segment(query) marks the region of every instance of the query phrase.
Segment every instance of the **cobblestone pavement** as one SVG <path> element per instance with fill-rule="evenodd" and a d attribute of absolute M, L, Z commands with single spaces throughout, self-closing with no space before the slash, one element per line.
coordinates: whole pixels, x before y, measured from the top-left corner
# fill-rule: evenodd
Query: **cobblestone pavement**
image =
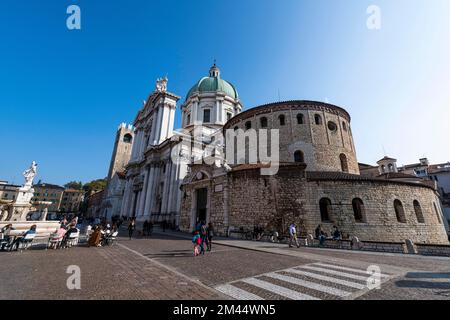
<path fill-rule="evenodd" d="M 11 271 L 0 273 L 0 299 L 196 299 L 297 299 L 301 300 L 324 299 L 450 299 L 450 258 L 420 257 L 307 248 L 289 249 L 285 245 L 224 239 L 219 240 L 214 244 L 213 252 L 194 258 L 189 235 L 169 233 L 156 233 L 150 238 L 129 240 L 122 237 L 114 247 L 98 248 L 77 247 L 65 250 L 31 250 L 21 253 L 10 253 L 0 252 L 1 269 Z M 66 283 L 69 276 L 66 271 L 70 265 L 79 266 L 81 271 L 81 290 L 68 290 Z M 376 265 L 381 269 L 381 290 L 367 287 L 367 266 Z"/>

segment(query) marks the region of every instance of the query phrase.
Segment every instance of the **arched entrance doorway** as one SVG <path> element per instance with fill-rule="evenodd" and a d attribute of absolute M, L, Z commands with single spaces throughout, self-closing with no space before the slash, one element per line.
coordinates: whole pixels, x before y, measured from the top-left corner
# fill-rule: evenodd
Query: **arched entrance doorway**
<path fill-rule="evenodd" d="M 206 188 L 196 189 L 196 196 L 197 200 L 196 203 L 196 221 L 202 221 L 207 222 L 207 217 L 208 209 L 207 211 L 208 203 L 208 189 Z"/>

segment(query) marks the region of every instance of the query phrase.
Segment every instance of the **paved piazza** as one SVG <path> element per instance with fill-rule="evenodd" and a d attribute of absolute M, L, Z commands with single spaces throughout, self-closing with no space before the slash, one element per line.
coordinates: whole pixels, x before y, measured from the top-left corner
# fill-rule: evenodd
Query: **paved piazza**
<path fill-rule="evenodd" d="M 406 256 L 391 254 L 367 253 L 308 248 L 288 248 L 284 245 L 236 240 L 221 240 L 213 246 L 213 252 L 196 258 L 192 257 L 192 246 L 189 238 L 184 234 L 155 233 L 152 238 L 129 240 L 123 237 L 114 247 L 96 248 L 79 247 L 65 250 L 43 250 L 38 248 L 21 253 L 0 253 L 2 269 L 12 271 L 1 273 L 0 280 L 2 284 L 0 299 L 181 299 L 186 300 L 233 299 L 272 300 L 293 299 L 298 300 L 339 299 L 450 299 L 450 258 Z M 79 266 L 81 273 L 81 290 L 68 290 L 67 280 L 71 275 L 66 272 L 69 266 Z M 380 289 L 369 290 L 367 283 L 367 268 L 374 265 L 380 268 Z"/>

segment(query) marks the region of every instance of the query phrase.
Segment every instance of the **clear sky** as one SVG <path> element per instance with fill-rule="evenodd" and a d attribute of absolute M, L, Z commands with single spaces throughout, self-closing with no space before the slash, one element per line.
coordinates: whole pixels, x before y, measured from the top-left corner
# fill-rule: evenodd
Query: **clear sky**
<path fill-rule="evenodd" d="M 279 93 L 282 100 L 303 99 L 326 101 L 346 108 L 352 116 L 352 127 L 360 162 L 373 164 L 385 154 L 398 158 L 400 164 L 417 162 L 418 158 L 426 155 L 433 163 L 449 161 L 450 75 L 450 0 L 341 0 L 198 0 L 194 1 L 140 0 L 116 1 L 97 0 L 45 1 L 1 0 L 0 6 L 0 179 L 22 184 L 22 173 L 34 159 L 39 165 L 37 178 L 49 183 L 63 184 L 72 180 L 90 181 L 107 175 L 116 129 L 121 122 L 132 122 L 143 101 L 154 88 L 156 78 L 168 75 L 170 91 L 183 97 L 199 78 L 206 75 L 215 58 L 222 71 L 222 76 L 237 87 L 245 108 L 276 101 Z M 77 4 L 81 9 L 81 31 L 69 31 L 66 26 L 67 6 Z M 373 4 L 381 8 L 381 30 L 368 30 L 366 23 L 368 6 Z M 180 124 L 178 112 L 176 126 Z"/>

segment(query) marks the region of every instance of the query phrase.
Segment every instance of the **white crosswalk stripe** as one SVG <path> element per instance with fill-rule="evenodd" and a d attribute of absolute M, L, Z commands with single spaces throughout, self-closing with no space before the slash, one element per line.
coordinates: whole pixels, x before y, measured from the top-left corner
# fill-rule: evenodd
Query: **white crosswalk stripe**
<path fill-rule="evenodd" d="M 290 269 L 285 271 L 297 274 L 320 280 L 334 283 L 361 290 L 365 289 L 367 287 L 366 286 L 359 283 L 351 282 L 352 281 L 343 280 L 331 277 L 318 274 L 299 270 L 295 269 Z"/>
<path fill-rule="evenodd" d="M 369 276 L 364 276 L 356 275 L 339 271 L 318 267 L 310 266 L 302 266 L 301 268 L 325 273 L 352 279 L 356 280 L 367 281 L 368 277 Z"/>
<path fill-rule="evenodd" d="M 317 266 L 335 269 L 340 270 L 347 271 L 369 275 L 369 273 L 367 273 L 367 270 L 364 270 L 346 267 L 335 265 L 319 263 L 316 263 L 313 265 Z M 384 274 L 379 275 L 383 278 L 385 278 L 390 277 L 388 276 L 390 275 Z"/>
<path fill-rule="evenodd" d="M 264 299 L 256 295 L 241 289 L 235 286 L 231 285 L 227 284 L 229 285 L 222 285 L 215 288 L 217 290 L 229 296 L 239 300 L 264 300 Z"/>
<path fill-rule="evenodd" d="M 272 274 L 268 274 L 264 275 L 266 276 L 283 281 L 297 285 L 323 292 L 328 294 L 337 296 L 341 297 L 345 297 L 351 295 L 351 292 L 349 292 L 341 290 L 331 287 L 307 281 L 292 277 L 278 274 L 276 273 L 270 273 Z"/>
<path fill-rule="evenodd" d="M 303 294 L 299 292 L 283 287 L 264 281 L 254 278 L 251 278 L 242 280 L 244 282 L 263 289 L 293 300 L 320 300 L 320 299 L 313 297 L 309 295 Z"/>
<path fill-rule="evenodd" d="M 339 299 L 353 298 L 369 290 L 367 282 L 370 276 L 363 268 L 359 269 L 351 267 L 321 263 L 310 264 L 263 274 L 253 277 L 237 280 L 230 283 L 218 286 L 215 289 L 235 299 L 242 300 L 260 300 L 275 294 L 286 299 L 301 300 L 319 300 L 329 297 Z M 393 275 L 381 274 L 382 282 L 390 279 Z M 245 283 L 245 290 L 241 285 L 237 286 L 236 283 Z"/>

